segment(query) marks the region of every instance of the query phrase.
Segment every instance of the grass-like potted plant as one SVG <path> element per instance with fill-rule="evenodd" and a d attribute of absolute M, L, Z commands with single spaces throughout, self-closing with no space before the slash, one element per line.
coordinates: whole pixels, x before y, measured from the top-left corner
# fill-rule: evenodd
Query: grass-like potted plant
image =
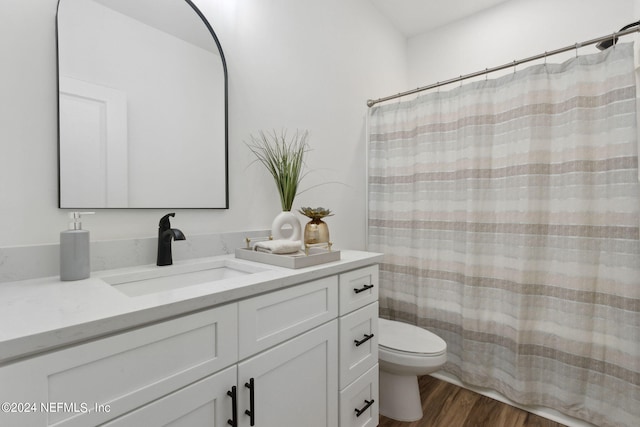
<path fill-rule="evenodd" d="M 290 138 L 284 130 L 278 133 L 274 130 L 270 134 L 260 131 L 257 137 L 252 135 L 247 146 L 256 157 L 258 161 L 264 165 L 272 176 L 277 187 L 281 202 L 282 212 L 274 221 L 272 225 L 272 235 L 274 239 L 287 238 L 294 240 L 301 240 L 301 226 L 295 215 L 290 212 L 297 193 L 300 182 L 304 176 L 304 157 L 309 148 L 307 143 L 308 131 L 297 131 Z M 283 227 L 287 224 L 293 228 L 292 235 L 284 236 L 282 232 Z"/>

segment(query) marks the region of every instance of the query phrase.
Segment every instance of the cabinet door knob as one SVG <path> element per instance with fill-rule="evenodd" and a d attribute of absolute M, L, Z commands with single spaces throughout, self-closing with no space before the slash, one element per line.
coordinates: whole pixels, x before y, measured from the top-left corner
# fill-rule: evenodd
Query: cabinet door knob
<path fill-rule="evenodd" d="M 355 346 L 357 347 L 361 345 L 369 340 L 374 337 L 374 334 L 364 334 L 364 338 L 361 340 L 354 340 Z"/>
<path fill-rule="evenodd" d="M 249 416 L 250 418 L 250 426 L 254 426 L 255 424 L 255 405 L 254 392 L 255 388 L 254 383 L 254 378 L 250 378 L 249 382 L 245 384 L 245 388 L 249 388 L 250 394 L 250 408 L 249 410 L 245 410 L 245 414 Z"/>
<path fill-rule="evenodd" d="M 365 285 L 361 288 L 354 288 L 354 293 L 357 294 L 365 291 L 370 289 L 374 287 L 373 283 L 368 285 Z"/>
<path fill-rule="evenodd" d="M 232 419 L 227 420 L 227 424 L 231 425 L 233 427 L 237 427 L 237 391 L 236 386 L 233 386 L 231 390 L 227 391 L 227 395 L 231 397 L 232 399 Z"/>
<path fill-rule="evenodd" d="M 364 413 L 374 402 L 374 399 L 368 400 L 365 399 L 365 406 L 360 409 L 356 408 L 355 410 L 357 418 L 358 417 Z"/>

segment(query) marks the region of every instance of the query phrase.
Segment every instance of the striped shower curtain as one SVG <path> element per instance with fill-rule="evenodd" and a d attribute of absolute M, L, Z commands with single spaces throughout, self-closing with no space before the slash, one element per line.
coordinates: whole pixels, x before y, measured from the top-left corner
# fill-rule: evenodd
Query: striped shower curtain
<path fill-rule="evenodd" d="M 574 58 L 562 64 L 541 64 L 498 78 L 466 84 L 448 91 L 432 92 L 413 100 L 373 107 L 369 119 L 369 250 L 385 253 L 381 269 L 380 316 L 419 325 L 440 335 L 448 344 L 448 362 L 444 369 L 468 384 L 494 389 L 520 404 L 545 406 L 600 426 L 640 426 L 640 269 L 638 151 L 633 44 L 622 44 L 603 52 Z"/>

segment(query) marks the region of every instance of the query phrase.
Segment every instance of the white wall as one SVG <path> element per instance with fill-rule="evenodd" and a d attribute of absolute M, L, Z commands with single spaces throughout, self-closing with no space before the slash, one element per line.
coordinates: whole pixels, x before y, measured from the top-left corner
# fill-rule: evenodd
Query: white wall
<path fill-rule="evenodd" d="M 410 88 L 423 86 L 504 64 L 618 31 L 621 27 L 640 19 L 640 0 L 609 0 L 605 2 L 594 0 L 510 0 L 478 14 L 412 38 L 408 40 L 408 76 Z M 569 53 L 548 58 L 548 62 L 560 62 L 576 53 Z M 596 53 L 597 49 L 593 45 L 579 49 L 579 54 Z M 494 72 L 489 78 L 500 75 Z M 517 68 L 525 68 L 524 64 Z"/>
<path fill-rule="evenodd" d="M 312 148 L 307 161 L 311 172 L 304 181 L 303 188 L 329 181 L 341 182 L 313 188 L 299 196 L 294 206 L 322 205 L 337 212 L 328 220 L 334 242 L 341 247 L 363 248 L 365 237 L 365 164 L 364 155 L 366 98 L 375 98 L 510 61 L 611 32 L 640 17 L 640 0 L 611 0 L 605 3 L 588 0 L 512 0 L 489 11 L 405 41 L 366 0 L 331 0 L 316 2 L 309 0 L 195 0 L 218 34 L 228 61 L 230 99 L 230 210 L 178 210 L 173 223 L 188 235 L 268 228 L 279 207 L 277 192 L 265 171 L 256 163 L 242 142 L 261 129 L 309 129 Z M 0 69 L 0 200 L 0 247 L 58 242 L 58 232 L 66 227 L 66 211 L 57 209 L 57 118 L 55 36 L 56 0 L 3 0 L 0 4 L 0 49 L 3 65 Z M 154 236 L 163 210 L 103 210 L 84 221 L 94 240 L 104 240 Z"/>
<path fill-rule="evenodd" d="M 226 211 L 196 210 L 178 210 L 172 224 L 189 234 L 269 228 L 271 221 L 280 209 L 275 187 L 262 167 L 249 164 L 254 160 L 242 142 L 261 129 L 309 129 L 312 149 L 308 156 L 309 176 L 304 180 L 303 188 L 329 181 L 341 182 L 314 188 L 300 195 L 294 206 L 319 205 L 333 209 L 336 215 L 328 220 L 333 240 L 339 247 L 364 248 L 365 234 L 365 99 L 396 90 L 406 82 L 406 42 L 366 0 L 329 0 L 321 2 L 306 0 L 195 0 L 216 31 L 226 55 L 229 74 L 230 209 Z M 0 177 L 0 247 L 58 242 L 60 230 L 67 228 L 66 211 L 57 209 L 57 118 L 55 35 L 56 0 L 3 0 L 0 4 L 0 50 L 3 64 L 0 68 Z M 155 236 L 159 219 L 167 210 L 103 210 L 84 221 L 94 240 L 105 240 Z"/>

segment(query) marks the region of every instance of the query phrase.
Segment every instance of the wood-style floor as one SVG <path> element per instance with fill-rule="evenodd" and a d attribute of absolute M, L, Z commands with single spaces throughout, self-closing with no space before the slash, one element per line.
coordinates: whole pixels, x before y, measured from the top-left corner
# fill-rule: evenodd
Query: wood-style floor
<path fill-rule="evenodd" d="M 401 422 L 380 416 L 379 427 L 564 427 L 563 425 L 530 413 L 449 383 L 439 380 L 427 375 L 419 379 L 424 415 L 421 420 L 414 422 Z"/>

